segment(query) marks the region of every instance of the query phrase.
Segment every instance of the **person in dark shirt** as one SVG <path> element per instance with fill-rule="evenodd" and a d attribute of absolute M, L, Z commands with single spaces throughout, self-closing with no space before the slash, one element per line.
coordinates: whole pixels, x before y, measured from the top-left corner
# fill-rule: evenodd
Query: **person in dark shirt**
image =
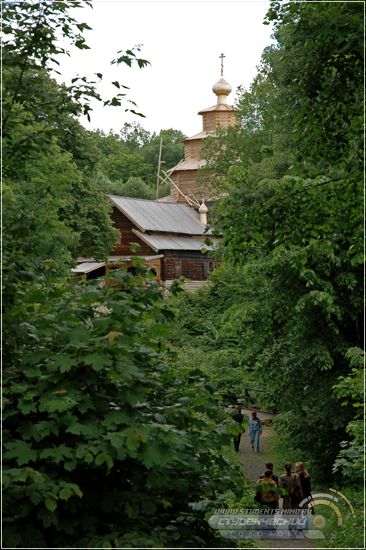
<path fill-rule="evenodd" d="M 285 472 L 280 476 L 279 481 L 279 487 L 287 492 L 282 495 L 283 503 L 282 509 L 285 510 L 292 509 L 296 509 L 303 498 L 302 493 L 301 485 L 299 476 L 295 473 L 292 472 L 292 468 L 291 463 L 285 463 L 284 468 Z"/>
<path fill-rule="evenodd" d="M 302 462 L 296 462 L 295 467 L 295 471 L 298 476 L 299 476 L 302 492 L 302 496 L 304 499 L 312 496 L 311 493 L 311 481 L 310 476 L 306 469 L 305 470 L 304 463 Z M 314 514 L 314 510 L 312 507 L 312 511 Z"/>
<path fill-rule="evenodd" d="M 241 407 L 237 406 L 234 413 L 232 418 L 237 422 L 238 422 L 240 426 L 242 425 L 244 418 L 243 414 L 241 412 Z M 241 438 L 241 433 L 237 434 L 239 435 L 234 436 L 234 447 L 235 451 L 239 451 L 240 442 Z"/>
<path fill-rule="evenodd" d="M 265 470 L 269 470 L 272 472 L 271 476 L 271 480 L 272 478 L 274 482 L 275 480 L 276 485 L 278 485 L 278 476 L 273 472 L 274 466 L 272 462 L 266 462 L 265 465 Z M 264 478 L 265 476 L 264 472 L 260 477 L 260 479 Z"/>

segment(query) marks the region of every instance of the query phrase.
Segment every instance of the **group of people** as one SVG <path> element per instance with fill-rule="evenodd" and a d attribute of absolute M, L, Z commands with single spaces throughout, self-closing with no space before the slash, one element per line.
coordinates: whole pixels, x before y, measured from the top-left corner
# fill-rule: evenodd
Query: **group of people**
<path fill-rule="evenodd" d="M 260 420 L 257 415 L 257 411 L 252 411 L 252 417 L 248 423 L 250 441 L 253 451 L 259 453 L 259 448 L 260 436 L 262 432 L 262 424 Z M 241 407 L 237 406 L 234 413 L 233 418 L 242 428 L 243 433 L 246 429 L 242 426 L 245 418 L 241 411 Z M 240 433 L 234 437 L 234 447 L 236 451 L 239 451 L 240 442 L 242 433 Z"/>
<path fill-rule="evenodd" d="M 274 509 L 279 508 L 279 499 L 283 498 L 282 509 L 293 509 L 297 508 L 302 500 L 311 496 L 311 484 L 310 477 L 302 462 L 296 462 L 295 467 L 295 472 L 292 471 L 292 466 L 289 462 L 284 465 L 284 473 L 278 477 L 273 470 L 273 465 L 270 461 L 265 464 L 265 470 L 257 481 L 255 500 L 262 505 Z M 259 453 L 260 436 L 262 432 L 262 424 L 255 410 L 248 421 L 249 435 L 251 446 L 254 452 Z M 243 422 L 249 418 L 241 413 L 241 407 L 237 406 L 233 415 L 233 419 L 238 422 L 241 428 L 241 432 L 234 436 L 234 447 L 235 451 L 239 451 L 241 436 L 245 429 Z M 277 489 L 284 489 L 281 492 L 285 496 L 280 497 L 280 491 Z"/>
<path fill-rule="evenodd" d="M 292 466 L 289 462 L 284 465 L 284 473 L 278 477 L 274 472 L 274 464 L 268 461 L 265 465 L 265 470 L 257 481 L 255 500 L 262 505 L 274 509 L 279 508 L 279 493 L 278 488 L 284 489 L 285 493 L 281 498 L 283 499 L 282 506 L 283 509 L 294 509 L 298 508 L 301 501 L 306 498 L 311 497 L 311 482 L 309 474 L 305 468 L 303 462 L 296 462 L 295 467 L 295 472 L 292 472 Z"/>

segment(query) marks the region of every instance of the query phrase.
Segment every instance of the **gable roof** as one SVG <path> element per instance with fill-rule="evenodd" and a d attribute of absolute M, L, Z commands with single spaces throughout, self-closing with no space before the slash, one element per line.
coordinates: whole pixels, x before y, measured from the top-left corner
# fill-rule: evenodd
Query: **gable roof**
<path fill-rule="evenodd" d="M 195 210 L 182 204 L 172 203 L 167 203 L 149 200 L 109 195 L 112 204 L 143 232 L 148 231 L 155 231 L 169 233 L 175 233 L 191 235 L 202 235 L 206 233 L 206 226 L 200 222 L 199 213 Z"/>

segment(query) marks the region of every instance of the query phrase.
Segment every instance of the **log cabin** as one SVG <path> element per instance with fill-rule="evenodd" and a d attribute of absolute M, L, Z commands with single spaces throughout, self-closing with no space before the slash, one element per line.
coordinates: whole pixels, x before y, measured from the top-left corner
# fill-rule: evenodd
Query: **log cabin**
<path fill-rule="evenodd" d="M 106 262 L 96 262 L 89 258 L 79 258 L 77 267 L 73 270 L 75 274 L 83 274 L 89 278 L 93 278 L 108 274 L 113 268 L 122 267 L 133 270 L 133 258 L 137 256 L 143 260 L 146 267 L 154 272 L 158 281 L 169 287 L 175 279 L 182 277 L 186 280 L 185 287 L 189 290 L 195 290 L 204 284 L 214 267 L 214 261 L 210 254 L 217 244 L 217 238 L 212 238 L 211 231 L 207 224 L 207 209 L 203 203 L 199 212 L 184 204 L 172 203 L 162 203 L 157 201 L 109 195 L 109 199 L 112 206 L 112 218 L 115 226 L 119 231 L 119 237 L 112 254 Z M 132 245 L 137 245 L 138 250 Z"/>

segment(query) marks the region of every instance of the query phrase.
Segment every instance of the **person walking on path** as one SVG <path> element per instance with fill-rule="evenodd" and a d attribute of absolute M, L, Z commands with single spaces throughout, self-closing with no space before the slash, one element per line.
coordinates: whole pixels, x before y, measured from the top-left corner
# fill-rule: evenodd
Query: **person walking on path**
<path fill-rule="evenodd" d="M 305 470 L 304 463 L 302 462 L 296 462 L 295 467 L 295 471 L 296 473 L 299 477 L 301 485 L 302 493 L 302 497 L 304 498 L 308 498 L 312 496 L 311 493 L 311 481 L 310 476 L 306 469 Z"/>
<path fill-rule="evenodd" d="M 303 496 L 302 491 L 300 479 L 296 473 L 292 473 L 292 467 L 290 463 L 286 463 L 284 467 L 286 472 L 280 476 L 279 481 L 279 487 L 287 491 L 287 495 L 283 496 L 283 509 L 293 509 L 297 508 Z"/>
<path fill-rule="evenodd" d="M 273 471 L 274 470 L 274 466 L 272 462 L 266 462 L 265 465 L 265 470 L 270 470 L 272 473 L 271 479 L 272 478 L 274 482 L 275 480 L 276 485 L 278 485 L 279 478 L 278 477 Z M 260 477 L 261 478 L 259 479 L 264 478 L 264 472 Z"/>
<path fill-rule="evenodd" d="M 266 506 L 273 510 L 278 508 L 278 491 L 276 482 L 272 478 L 272 471 L 267 469 L 264 473 L 264 477 L 257 480 L 256 495 L 256 499 L 261 505 Z"/>
<path fill-rule="evenodd" d="M 259 445 L 260 435 L 262 432 L 262 425 L 260 420 L 257 416 L 257 412 L 253 410 L 252 414 L 252 418 L 249 421 L 249 434 L 250 438 L 251 446 L 254 451 L 258 453 L 259 451 Z"/>
<path fill-rule="evenodd" d="M 237 406 L 233 415 L 233 420 L 235 420 L 240 426 L 243 430 L 242 426 L 243 420 L 244 420 L 244 416 L 241 412 L 241 407 Z M 241 437 L 242 432 L 234 436 L 234 448 L 237 453 L 239 450 L 240 443 Z"/>

